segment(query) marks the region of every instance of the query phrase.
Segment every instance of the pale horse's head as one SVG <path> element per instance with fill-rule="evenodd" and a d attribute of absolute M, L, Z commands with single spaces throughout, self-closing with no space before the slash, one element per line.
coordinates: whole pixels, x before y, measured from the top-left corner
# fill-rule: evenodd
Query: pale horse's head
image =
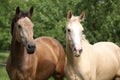
<path fill-rule="evenodd" d="M 72 50 L 72 51 L 75 57 L 76 56 L 77 57 L 81 55 L 79 54 L 81 54 L 83 50 L 82 47 L 82 43 L 81 42 L 83 38 L 83 28 L 80 22 L 83 21 L 84 17 L 85 17 L 85 13 L 83 12 L 79 15 L 81 16 L 73 16 L 72 12 L 70 10 L 67 15 L 67 19 L 68 21 L 66 27 L 66 37 L 69 45 Z"/>

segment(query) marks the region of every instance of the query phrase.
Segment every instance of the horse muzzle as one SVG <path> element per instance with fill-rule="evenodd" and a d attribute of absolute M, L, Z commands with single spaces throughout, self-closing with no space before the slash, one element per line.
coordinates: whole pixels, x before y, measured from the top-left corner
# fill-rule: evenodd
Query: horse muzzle
<path fill-rule="evenodd" d="M 27 50 L 28 55 L 29 54 L 33 54 L 35 52 L 36 46 L 33 42 L 32 44 L 28 44 L 26 48 Z"/>
<path fill-rule="evenodd" d="M 79 57 L 80 56 L 82 52 L 82 48 L 80 49 L 75 49 L 74 47 L 73 52 L 73 53 L 75 57 Z"/>

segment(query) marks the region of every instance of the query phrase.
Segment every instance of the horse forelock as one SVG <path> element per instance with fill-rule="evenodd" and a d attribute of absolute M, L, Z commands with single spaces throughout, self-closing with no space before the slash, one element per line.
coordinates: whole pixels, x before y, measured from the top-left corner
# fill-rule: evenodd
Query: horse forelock
<path fill-rule="evenodd" d="M 72 19 L 69 19 L 70 22 L 73 21 L 71 22 L 75 21 L 79 21 L 79 16 L 74 16 L 74 15 L 70 18 Z"/>
<path fill-rule="evenodd" d="M 24 27 L 28 26 L 31 27 L 29 26 L 33 27 L 34 25 L 31 20 L 27 17 L 24 17 L 20 19 L 19 18 L 18 23 L 19 25 L 23 25 Z"/>
<path fill-rule="evenodd" d="M 72 24 L 74 24 L 80 27 L 80 28 L 83 32 L 84 29 L 81 24 L 79 20 L 79 16 L 72 16 L 71 19 L 69 19 L 66 26 L 68 27 L 72 27 Z"/>

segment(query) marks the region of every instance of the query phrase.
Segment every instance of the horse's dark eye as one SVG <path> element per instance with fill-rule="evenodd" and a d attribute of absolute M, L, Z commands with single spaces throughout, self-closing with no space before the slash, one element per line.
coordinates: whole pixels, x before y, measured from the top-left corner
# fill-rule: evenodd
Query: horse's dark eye
<path fill-rule="evenodd" d="M 71 32 L 70 28 L 69 30 L 68 28 L 68 32 Z"/>
<path fill-rule="evenodd" d="M 18 25 L 18 28 L 21 29 L 22 28 L 21 25 Z"/>

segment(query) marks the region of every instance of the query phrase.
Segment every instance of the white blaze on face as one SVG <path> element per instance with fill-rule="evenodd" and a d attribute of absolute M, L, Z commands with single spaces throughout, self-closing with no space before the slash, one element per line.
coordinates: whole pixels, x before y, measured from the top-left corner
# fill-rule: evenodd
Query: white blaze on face
<path fill-rule="evenodd" d="M 74 16 L 71 11 L 68 11 L 67 18 L 68 22 L 67 27 L 67 38 L 69 41 L 71 47 L 73 51 L 73 54 L 74 52 L 76 56 L 79 56 L 82 51 L 82 46 L 81 42 L 83 37 L 82 36 L 83 27 L 81 27 L 83 26 L 79 23 L 84 20 L 85 14 L 83 11 L 80 15 L 81 16 Z"/>
<path fill-rule="evenodd" d="M 75 48 L 77 52 L 82 49 L 81 41 L 82 37 L 82 28 L 80 24 L 79 25 L 79 21 L 77 24 L 77 22 L 73 24 L 72 25 L 72 31 L 71 35 L 73 42 Z"/>

